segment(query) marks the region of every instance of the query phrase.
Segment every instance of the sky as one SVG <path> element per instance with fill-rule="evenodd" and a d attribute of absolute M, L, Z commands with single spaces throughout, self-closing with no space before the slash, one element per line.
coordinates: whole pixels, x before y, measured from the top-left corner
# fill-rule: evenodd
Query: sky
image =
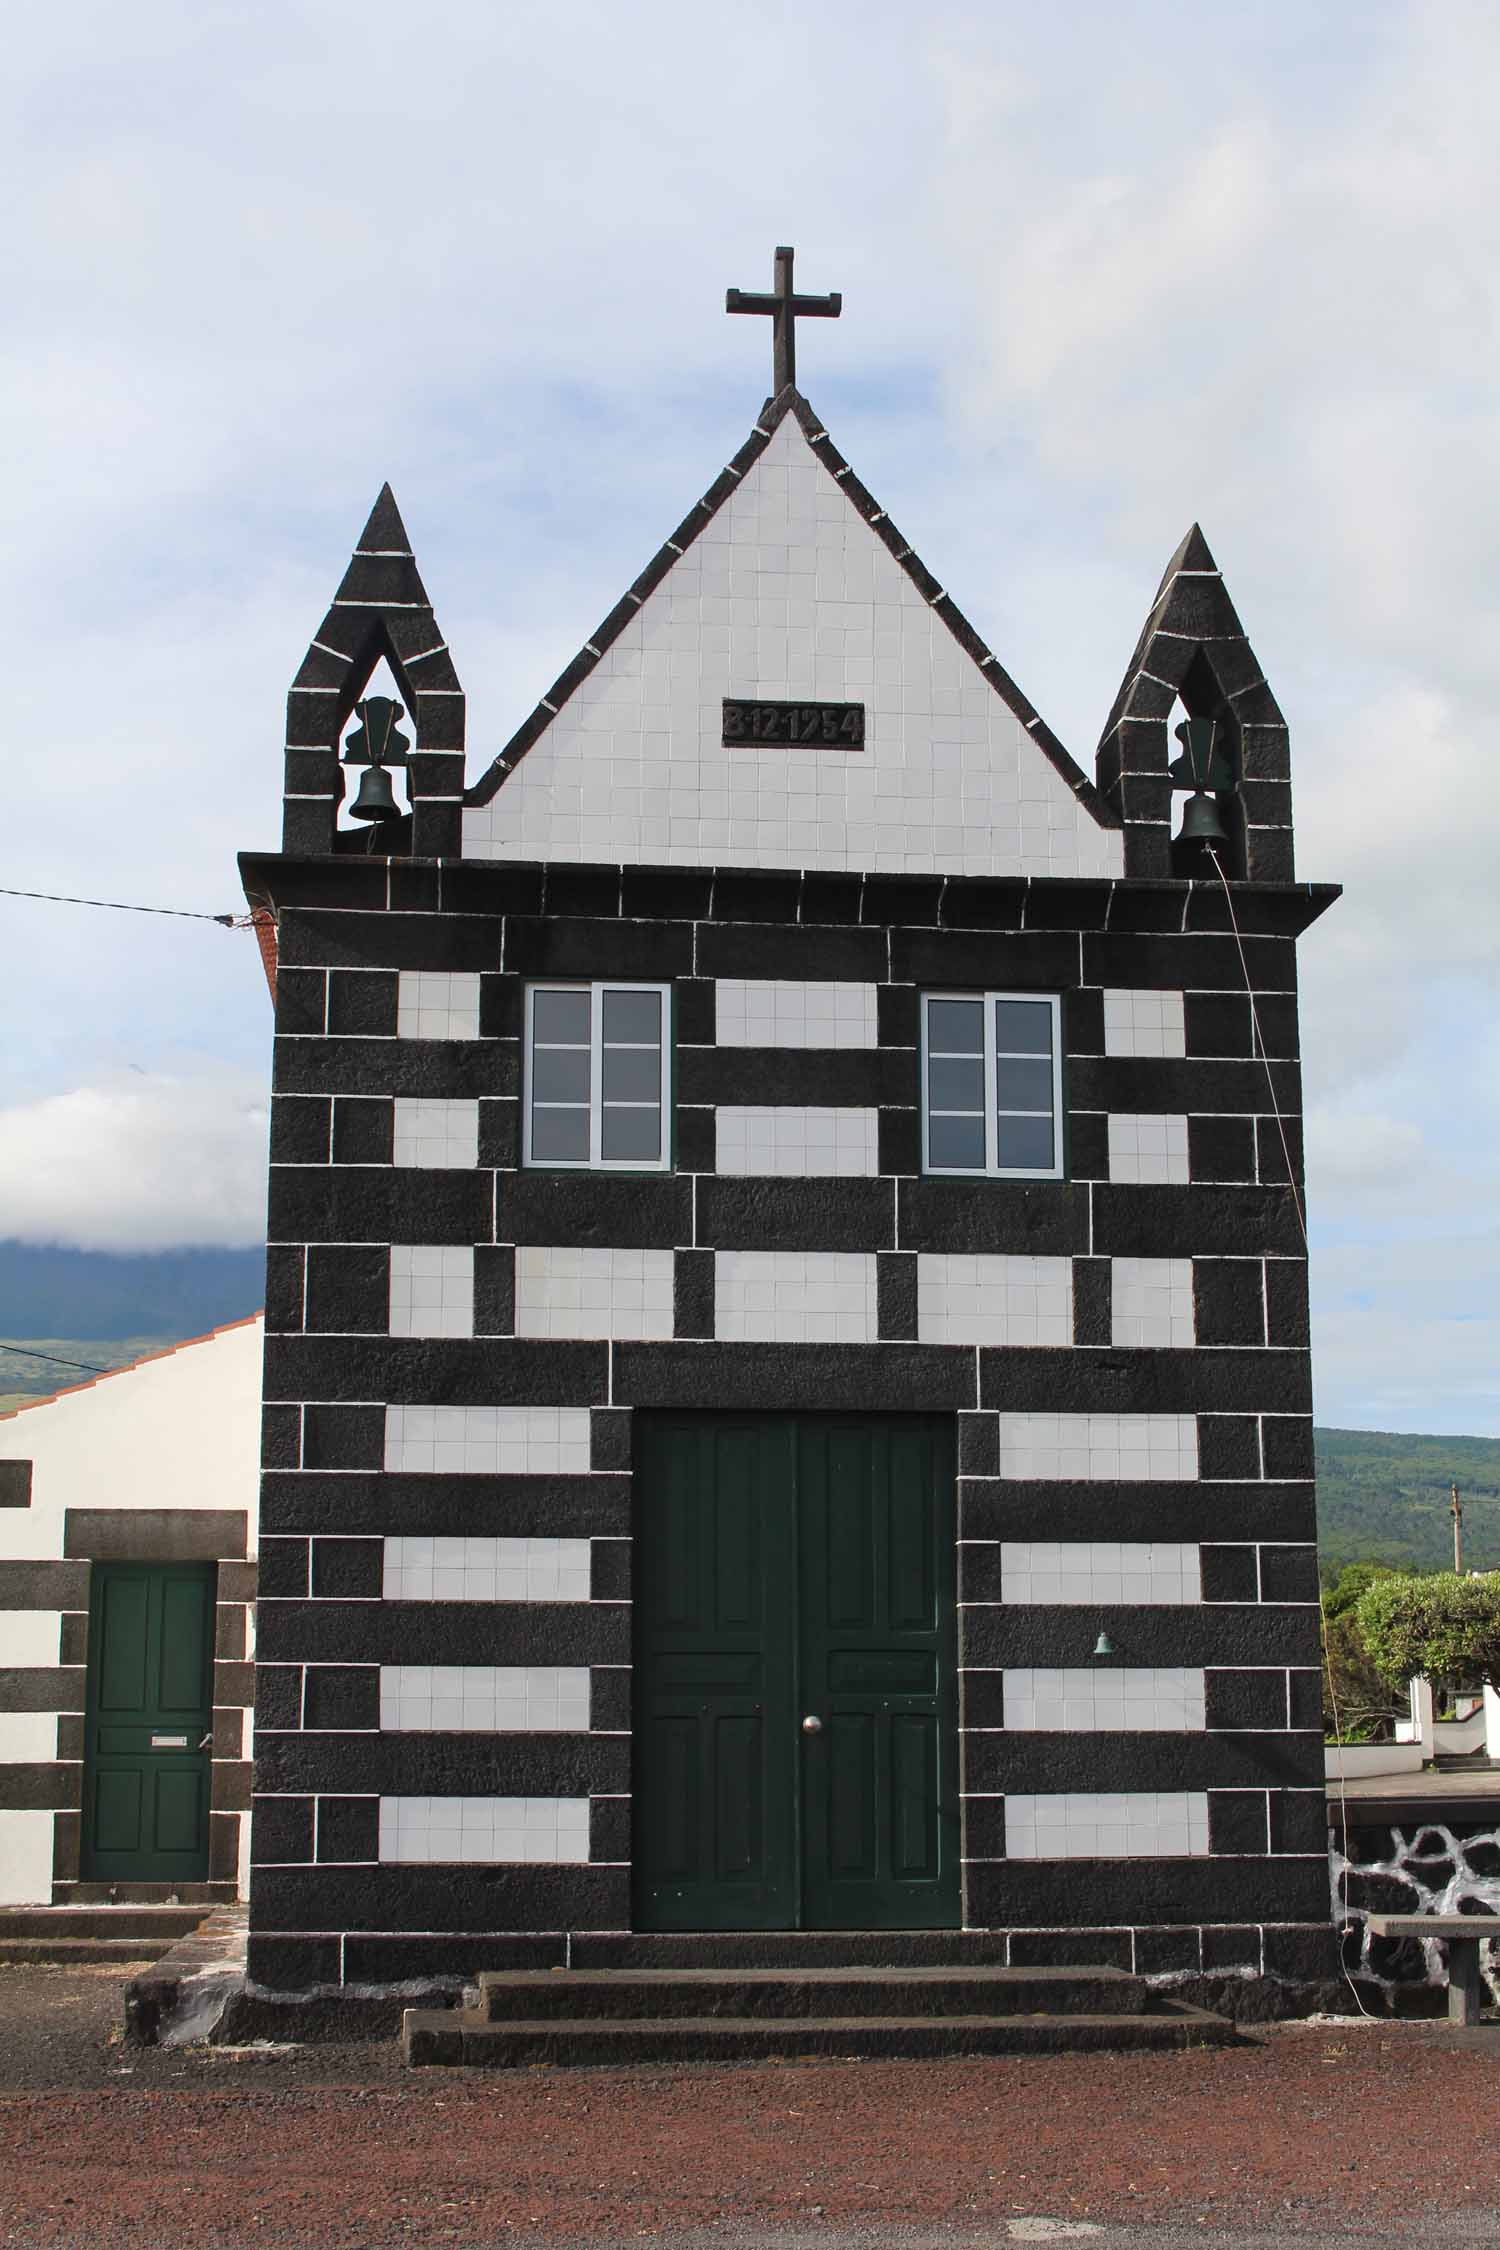
<path fill-rule="evenodd" d="M 0 239 L 0 426 L 6 434 L 3 612 L 11 654 L 1 882 L 217 913 L 240 907 L 234 852 L 277 844 L 283 696 L 383 479 L 391 479 L 468 694 L 472 778 L 747 434 L 769 383 L 766 326 L 722 317 L 724 287 L 767 288 L 774 244 L 796 243 L 799 287 L 843 290 L 843 319 L 803 327 L 798 376 L 848 458 L 1085 767 L 1164 566 L 1190 521 L 1200 520 L 1291 728 L 1299 874 L 1347 889 L 1301 944 L 1317 1415 L 1335 1426 L 1500 1434 L 1500 1053 L 1496 1041 L 1500 819 L 1491 779 L 1500 651 L 1499 16 L 1491 6 L 1262 0 L 1253 8 L 887 0 L 392 5 L 390 0 L 76 4 L 9 23 L 0 158 L 10 224 Z M 0 1097 L 0 1237 L 121 1251 L 260 1239 L 270 1006 L 252 939 L 222 927 L 0 899 L 10 1005 Z"/>

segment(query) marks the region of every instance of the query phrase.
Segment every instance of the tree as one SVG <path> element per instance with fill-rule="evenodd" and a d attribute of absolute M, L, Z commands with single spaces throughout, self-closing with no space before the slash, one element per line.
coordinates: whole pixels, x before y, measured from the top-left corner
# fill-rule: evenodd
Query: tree
<path fill-rule="evenodd" d="M 1377 1673 L 1393 1687 L 1419 1675 L 1460 1685 L 1500 1678 L 1500 1572 L 1469 1576 L 1446 1572 L 1420 1577 L 1389 1576 L 1375 1579 L 1358 1598 L 1354 1612 L 1362 1639 Z"/>

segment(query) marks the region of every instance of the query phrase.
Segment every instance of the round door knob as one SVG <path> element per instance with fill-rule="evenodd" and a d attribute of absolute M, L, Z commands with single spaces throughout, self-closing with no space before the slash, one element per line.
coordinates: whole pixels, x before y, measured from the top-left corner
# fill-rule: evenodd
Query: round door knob
<path fill-rule="evenodd" d="M 822 1731 L 823 1723 L 818 1716 L 810 1714 L 804 1717 L 801 1723 L 802 1730 L 805 1734 L 816 1735 Z"/>

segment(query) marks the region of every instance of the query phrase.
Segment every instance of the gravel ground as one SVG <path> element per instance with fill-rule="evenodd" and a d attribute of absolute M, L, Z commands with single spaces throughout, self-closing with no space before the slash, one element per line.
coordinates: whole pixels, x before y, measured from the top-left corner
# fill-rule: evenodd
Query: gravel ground
<path fill-rule="evenodd" d="M 82 2246 L 307 2246 L 307 2250 L 381 2250 L 392 2244 L 632 2243 L 663 2234 L 684 2250 L 694 2230 L 722 2250 L 855 2243 L 898 2250 L 1050 2239 L 1114 2243 L 1343 2241 L 1500 2242 L 1500 2026 L 1458 2035 L 1439 2025 L 1341 2023 L 1275 2028 L 1245 2047 L 1185 2054 L 1099 2054 L 917 2064 L 821 2062 L 513 2073 L 403 2072 L 392 2043 L 286 2048 L 127 2050 L 118 2039 L 126 1968 L 0 1969 L 0 2242 Z M 1068 2233 L 1035 2232 L 1038 2217 Z"/>

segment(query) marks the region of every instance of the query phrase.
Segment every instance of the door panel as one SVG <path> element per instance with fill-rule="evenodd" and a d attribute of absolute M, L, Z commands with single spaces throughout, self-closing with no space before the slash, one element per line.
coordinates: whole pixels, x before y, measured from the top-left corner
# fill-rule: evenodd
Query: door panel
<path fill-rule="evenodd" d="M 788 1926 L 795 1913 L 792 1618 L 784 1594 L 791 1573 L 790 1518 L 771 1496 L 790 1485 L 790 1439 L 785 1428 L 754 1418 L 649 1422 L 642 1433 L 638 1479 L 642 1495 L 637 1596 L 635 1885 L 637 1926 L 646 1929 L 750 1929 Z"/>
<path fill-rule="evenodd" d="M 199 1881 L 207 1875 L 210 1750 L 200 1746 L 211 1729 L 215 1573 L 213 1565 L 96 1564 L 92 1571 L 81 1874 L 88 1879 Z"/>
<path fill-rule="evenodd" d="M 950 1432 L 940 1422 L 812 1416 L 643 1417 L 637 1478 L 635 1922 L 646 1929 L 947 1927 L 959 1922 L 953 1480 Z M 822 1731 L 801 1731 L 809 1714 Z"/>

